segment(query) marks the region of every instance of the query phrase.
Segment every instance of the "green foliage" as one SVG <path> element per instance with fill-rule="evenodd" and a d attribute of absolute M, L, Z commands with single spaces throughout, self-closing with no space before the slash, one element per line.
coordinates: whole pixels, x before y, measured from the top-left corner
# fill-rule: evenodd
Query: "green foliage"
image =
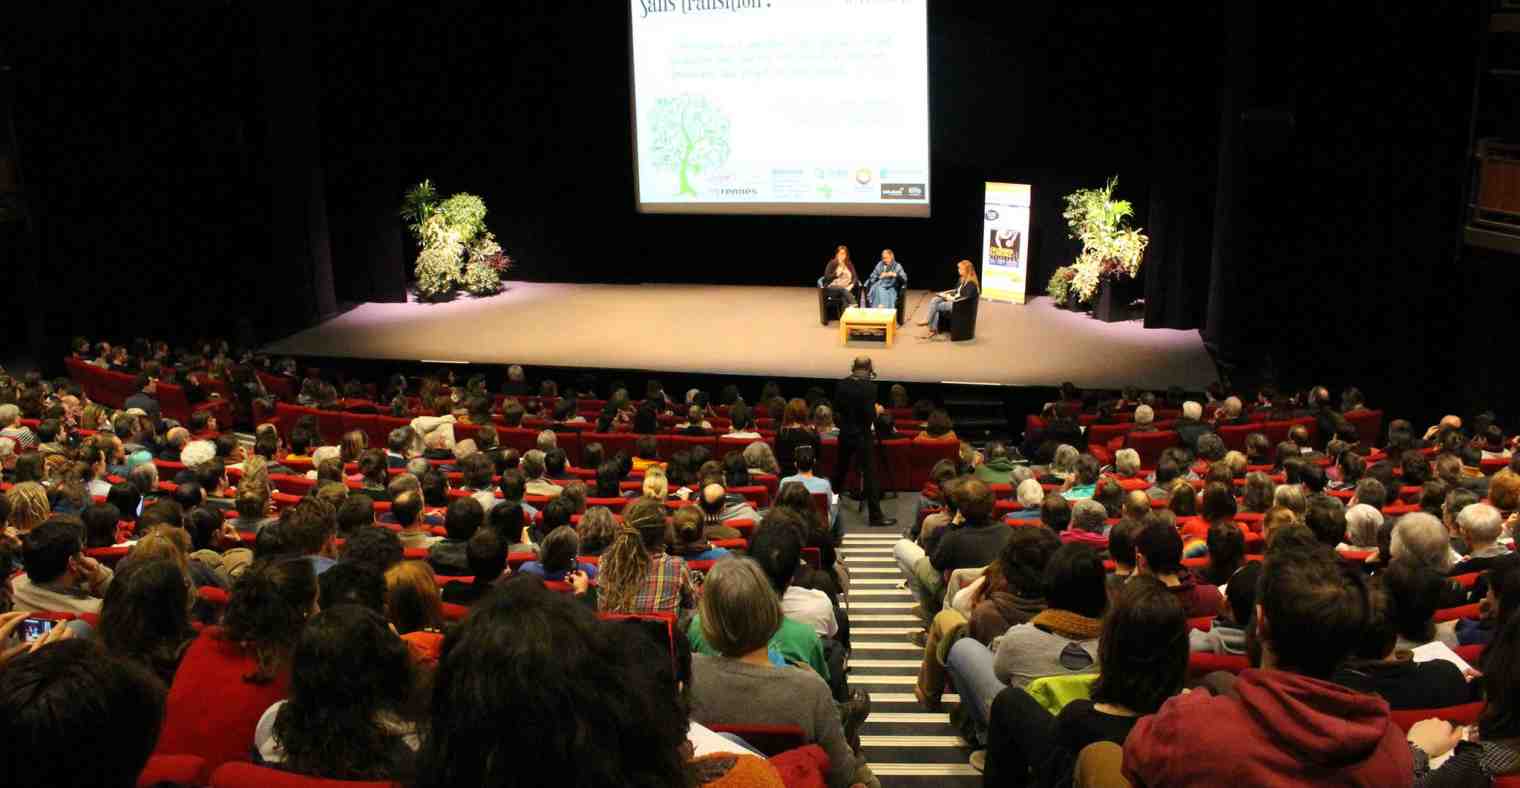
<path fill-rule="evenodd" d="M 461 278 L 461 286 L 468 292 L 476 296 L 493 295 L 501 290 L 501 275 L 495 268 L 488 264 L 479 262 L 472 262 L 465 265 Z"/>
<path fill-rule="evenodd" d="M 441 245 L 424 249 L 418 256 L 416 263 L 417 289 L 419 296 L 425 300 L 445 300 L 454 292 L 462 272 L 460 257 L 460 248 L 456 245 Z"/>
<path fill-rule="evenodd" d="M 1104 278 L 1136 277 L 1149 239 L 1141 230 L 1126 225 L 1134 213 L 1130 201 L 1114 199 L 1118 179 L 1114 176 L 1100 188 L 1078 190 L 1066 196 L 1063 216 L 1068 224 L 1069 237 L 1082 241 L 1083 250 L 1073 264 L 1069 287 L 1077 292 L 1082 304 L 1091 301 Z"/>
<path fill-rule="evenodd" d="M 417 242 L 420 250 L 415 263 L 418 296 L 430 301 L 448 300 L 460 287 L 475 295 L 491 295 L 501 290 L 501 275 L 512 263 L 485 225 L 486 207 L 482 198 L 462 192 L 440 200 L 431 181 L 425 180 L 406 192 L 400 214 Z"/>
<path fill-rule="evenodd" d="M 485 230 L 485 218 L 487 210 L 483 200 L 478 196 L 466 193 L 459 193 L 449 197 L 439 205 L 438 211 L 444 218 L 450 229 L 457 234 L 459 242 L 467 245 Z"/>
<path fill-rule="evenodd" d="M 408 190 L 404 197 L 400 213 L 401 218 L 406 222 L 409 231 L 422 246 L 422 224 L 437 212 L 438 200 L 435 188 L 430 180 L 425 180 Z"/>
<path fill-rule="evenodd" d="M 1067 302 L 1072 280 L 1075 274 L 1074 266 L 1064 266 L 1057 269 L 1052 275 L 1047 286 L 1047 294 L 1054 300 L 1056 304 L 1064 306 Z"/>

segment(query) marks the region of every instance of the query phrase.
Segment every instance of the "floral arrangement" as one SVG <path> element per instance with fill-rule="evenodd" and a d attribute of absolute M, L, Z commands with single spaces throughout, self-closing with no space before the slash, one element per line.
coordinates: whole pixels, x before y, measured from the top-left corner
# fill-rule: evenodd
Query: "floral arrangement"
<path fill-rule="evenodd" d="M 1140 229 L 1129 227 L 1127 222 L 1133 215 L 1133 206 L 1129 201 L 1113 199 L 1118 182 L 1115 176 L 1099 188 L 1078 190 L 1066 196 L 1063 217 L 1067 220 L 1069 236 L 1082 242 L 1083 249 L 1073 264 L 1057 269 L 1046 291 L 1059 303 L 1065 303 L 1074 291 L 1079 303 L 1089 303 L 1096 295 L 1100 284 L 1106 279 L 1116 279 L 1121 276 L 1134 277 L 1138 274 L 1149 238 Z"/>
<path fill-rule="evenodd" d="M 501 276 L 510 268 L 512 262 L 485 224 L 486 206 L 479 196 L 461 192 L 441 201 L 431 181 L 425 180 L 407 191 L 400 214 L 418 244 L 419 251 L 415 264 L 418 295 L 426 300 L 447 300 L 460 288 L 474 295 L 490 295 L 501 291 Z"/>

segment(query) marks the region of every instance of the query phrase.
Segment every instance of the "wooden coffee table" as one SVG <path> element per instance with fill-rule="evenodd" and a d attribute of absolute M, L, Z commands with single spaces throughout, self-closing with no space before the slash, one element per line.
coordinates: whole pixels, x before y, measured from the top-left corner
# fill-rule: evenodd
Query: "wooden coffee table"
<path fill-rule="evenodd" d="M 851 330 L 883 335 L 886 347 L 891 346 L 895 337 L 896 319 L 896 310 L 891 308 L 874 308 L 850 307 L 845 310 L 840 319 L 841 344 L 849 342 Z"/>

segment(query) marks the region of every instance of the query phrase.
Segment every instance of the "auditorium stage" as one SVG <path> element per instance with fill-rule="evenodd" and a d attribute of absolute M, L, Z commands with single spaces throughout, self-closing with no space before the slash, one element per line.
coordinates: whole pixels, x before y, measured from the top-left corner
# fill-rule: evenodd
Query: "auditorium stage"
<path fill-rule="evenodd" d="M 1082 387 L 1115 388 L 1131 384 L 1158 390 L 1174 385 L 1197 391 L 1215 379 L 1215 368 L 1198 332 L 1143 328 L 1139 321 L 1108 324 L 1057 308 L 1043 296 L 1024 306 L 982 301 L 974 340 L 960 343 L 919 340 L 917 325 L 902 326 L 890 350 L 878 342 L 856 341 L 841 346 L 838 324 L 819 325 L 815 288 L 663 285 L 588 285 L 510 282 L 501 294 L 484 298 L 463 297 L 450 303 L 366 303 L 314 327 L 268 345 L 265 352 L 282 355 L 616 369 L 809 378 L 837 378 L 847 374 L 852 356 L 870 354 L 883 381 L 1047 385 L 1069 380 Z M 907 308 L 918 305 L 922 291 L 908 291 Z"/>

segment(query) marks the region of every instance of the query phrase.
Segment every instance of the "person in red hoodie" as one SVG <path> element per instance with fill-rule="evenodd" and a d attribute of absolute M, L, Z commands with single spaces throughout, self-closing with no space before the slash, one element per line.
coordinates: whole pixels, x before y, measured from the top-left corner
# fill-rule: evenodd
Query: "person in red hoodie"
<path fill-rule="evenodd" d="M 1341 568 L 1330 553 L 1310 547 L 1286 547 L 1269 553 L 1262 569 L 1253 625 L 1260 650 L 1259 668 L 1243 670 L 1234 685 L 1235 697 L 1196 691 L 1169 699 L 1156 714 L 1141 718 L 1124 743 L 1122 773 L 1134 786 L 1199 785 L 1409 786 L 1413 781 L 1413 755 L 1386 702 L 1379 696 L 1356 692 L 1327 680 L 1363 637 L 1372 611 L 1364 578 Z"/>
<path fill-rule="evenodd" d="M 1199 582 L 1190 571 L 1182 567 L 1183 547 L 1182 538 L 1168 513 L 1153 512 L 1146 517 L 1146 525 L 1134 538 L 1137 574 L 1154 576 L 1176 594 L 1189 618 L 1218 615 L 1224 598 L 1216 586 Z"/>

